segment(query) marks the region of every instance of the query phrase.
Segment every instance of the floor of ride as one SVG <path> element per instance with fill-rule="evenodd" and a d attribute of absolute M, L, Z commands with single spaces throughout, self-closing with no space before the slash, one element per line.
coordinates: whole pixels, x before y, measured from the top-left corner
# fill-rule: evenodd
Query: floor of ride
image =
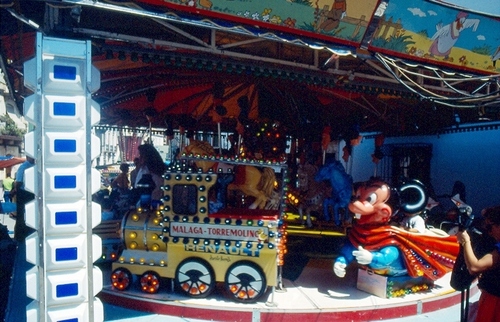
<path fill-rule="evenodd" d="M 289 238 L 290 249 L 283 268 L 283 290 L 269 291 L 256 303 L 237 303 L 225 295 L 218 289 L 206 299 L 192 299 L 171 291 L 168 280 L 158 294 L 147 294 L 140 291 L 136 285 L 128 291 L 120 292 L 112 289 L 110 285 L 110 265 L 100 265 L 103 272 L 103 289 L 98 295 L 104 306 L 104 321 L 116 321 L 153 322 L 160 321 L 177 322 L 218 321 L 265 322 L 282 321 L 367 321 L 408 322 L 424 320 L 453 322 L 460 321 L 460 307 L 461 293 L 453 290 L 449 285 L 449 274 L 436 282 L 434 288 L 427 292 L 407 295 L 403 297 L 386 299 L 356 289 L 356 269 L 350 269 L 344 279 L 336 277 L 332 269 L 334 254 L 339 242 L 331 239 Z M 9 291 L 9 301 L 5 322 L 25 322 L 25 307 L 32 301 L 26 297 L 26 271 L 33 266 L 26 262 L 24 243 L 20 243 L 17 251 L 13 275 Z M 480 292 L 475 284 L 471 291 L 471 302 L 477 301 Z"/>
<path fill-rule="evenodd" d="M 283 279 L 283 290 L 268 291 L 258 302 L 252 304 L 235 302 L 218 290 L 205 299 L 193 299 L 171 292 L 168 284 L 156 294 L 144 294 L 135 286 L 124 292 L 113 290 L 109 284 L 105 285 L 99 296 L 108 307 L 105 311 L 105 321 L 121 321 L 120 317 L 113 316 L 113 307 L 123 307 L 138 313 L 138 317 L 144 314 L 150 319 L 154 316 L 162 316 L 179 317 L 181 321 L 268 321 L 301 320 L 301 322 L 314 321 L 376 321 L 415 317 L 452 307 L 460 304 L 461 294 L 453 290 L 449 285 L 449 274 L 437 281 L 432 289 L 424 293 L 411 294 L 396 298 L 382 298 L 356 289 L 356 271 L 349 270 L 344 279 L 336 277 L 332 270 L 332 260 L 327 258 L 310 259 L 296 280 Z M 459 321 L 460 308 L 454 310 L 455 320 L 448 313 L 449 321 Z M 475 297 L 479 291 L 475 285 L 470 294 Z"/>

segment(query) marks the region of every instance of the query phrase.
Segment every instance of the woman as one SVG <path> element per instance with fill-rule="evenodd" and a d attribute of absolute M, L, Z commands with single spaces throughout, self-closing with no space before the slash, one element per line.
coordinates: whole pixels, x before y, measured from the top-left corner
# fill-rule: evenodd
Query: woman
<path fill-rule="evenodd" d="M 463 247 L 465 262 L 470 273 L 478 275 L 479 279 L 478 285 L 481 290 L 481 294 L 478 305 L 476 321 L 487 322 L 500 321 L 500 316 L 497 311 L 497 308 L 500 307 L 500 265 L 500 206 L 484 209 L 483 214 L 485 229 L 488 233 L 495 241 L 494 249 L 490 252 L 478 259 L 474 253 L 471 243 L 469 234 L 465 231 L 457 233 L 457 240 Z"/>
<path fill-rule="evenodd" d="M 161 188 L 164 184 L 163 174 L 165 173 L 167 167 L 163 160 L 161 156 L 154 146 L 150 144 L 143 144 L 138 147 L 139 155 L 139 161 L 138 165 L 139 169 L 137 173 L 136 181 L 134 183 L 134 188 L 140 186 L 140 182 L 143 177 L 149 177 L 146 175 L 150 175 L 154 183 L 154 188 L 151 194 L 152 204 L 153 208 L 154 208 L 161 203 L 161 199 L 163 196 L 163 192 Z"/>

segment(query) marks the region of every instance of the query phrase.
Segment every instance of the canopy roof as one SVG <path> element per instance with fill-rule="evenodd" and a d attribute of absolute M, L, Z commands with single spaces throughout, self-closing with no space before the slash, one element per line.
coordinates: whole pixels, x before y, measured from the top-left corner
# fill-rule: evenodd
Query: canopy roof
<path fill-rule="evenodd" d="M 0 157 L 0 169 L 4 169 L 9 168 L 24 162 L 27 159 L 23 158 L 16 157 L 12 157 L 8 156 L 10 157 Z"/>
<path fill-rule="evenodd" d="M 417 34 L 423 34 L 424 26 L 412 27 L 416 22 L 409 17 L 397 17 L 397 7 L 402 0 L 369 1 L 355 11 L 356 2 L 347 0 L 346 15 L 337 27 L 317 27 L 316 21 L 297 23 L 298 13 L 290 10 L 279 24 L 238 14 L 223 0 L 194 1 L 195 7 L 188 6 L 189 2 L 149 0 L 135 1 L 20 1 L 2 10 L 2 53 L 17 101 L 22 105 L 22 98 L 29 94 L 22 84 L 22 65 L 34 52 L 34 31 L 42 31 L 50 36 L 93 39 L 93 63 L 101 72 L 101 87 L 93 96 L 101 106 L 101 124 L 141 126 L 172 127 L 182 126 L 197 129 L 215 129 L 218 122 L 227 130 L 232 130 L 238 118 L 281 121 L 293 136 L 318 136 L 324 126 L 331 126 L 334 135 L 343 136 L 352 130 L 382 132 L 387 135 L 408 135 L 434 133 L 459 122 L 497 121 L 500 116 L 498 75 L 500 66 L 495 66 L 493 44 L 484 50 L 484 64 L 476 63 L 472 54 L 465 55 L 465 62 L 459 57 L 452 62 L 440 58 L 424 57 L 417 39 Z M 454 18 L 459 11 L 424 1 L 412 0 L 404 6 L 426 12 L 432 11 Z M 285 3 L 296 7 L 302 2 L 299 13 L 320 9 L 309 1 L 275 1 L 266 2 L 266 9 L 278 14 Z M 499 18 L 470 13 L 467 17 L 481 20 L 479 26 L 495 26 Z M 348 31 L 348 23 L 360 20 L 359 29 Z M 268 13 L 260 8 L 248 12 Z M 211 2 L 212 8 L 203 7 Z"/>

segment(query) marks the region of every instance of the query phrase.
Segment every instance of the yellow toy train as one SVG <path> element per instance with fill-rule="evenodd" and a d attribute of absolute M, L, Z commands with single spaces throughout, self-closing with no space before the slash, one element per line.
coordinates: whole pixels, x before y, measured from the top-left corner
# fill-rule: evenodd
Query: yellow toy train
<path fill-rule="evenodd" d="M 156 293 L 165 279 L 173 281 L 175 291 L 193 298 L 207 297 L 215 290 L 217 282 L 223 283 L 227 294 L 234 300 L 240 302 L 255 302 L 271 287 L 281 287 L 281 271 L 286 244 L 282 215 L 285 195 L 286 163 L 221 159 L 214 157 L 210 159 L 212 167 L 204 170 L 194 166 L 193 157 L 185 156 L 181 165 L 165 172 L 162 204 L 158 209 L 140 208 L 129 211 L 122 220 L 121 233 L 124 249 L 112 265 L 111 281 L 113 288 L 119 291 L 127 290 L 133 283 L 134 275 L 138 276 L 141 290 L 148 293 Z M 247 167 L 251 167 L 259 174 L 271 170 L 283 180 L 279 184 L 273 175 L 274 197 L 266 196 L 266 203 L 255 203 L 259 198 L 250 196 L 247 190 L 239 187 L 245 180 L 239 173 Z M 265 186 L 261 181 L 257 187 Z M 208 157 L 200 157 L 206 161 Z"/>

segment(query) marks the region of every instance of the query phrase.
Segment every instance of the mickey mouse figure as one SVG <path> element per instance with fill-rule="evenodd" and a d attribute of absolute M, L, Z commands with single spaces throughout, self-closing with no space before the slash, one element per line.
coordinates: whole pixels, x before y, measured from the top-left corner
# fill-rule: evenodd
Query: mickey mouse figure
<path fill-rule="evenodd" d="M 407 182 L 397 189 L 391 188 L 384 180 L 373 178 L 368 181 L 358 184 L 355 191 L 355 195 L 348 208 L 354 215 L 353 225 L 347 236 L 348 240 L 341 250 L 333 265 L 334 273 L 341 278 L 346 275 L 346 266 L 353 262 L 380 275 L 393 276 L 427 277 L 432 280 L 436 280 L 451 271 L 459 249 L 456 240 L 456 236 L 440 235 L 433 233 L 415 233 L 390 225 L 391 216 L 400 210 L 406 213 L 415 213 L 424 209 L 427 202 L 427 195 L 424 186 L 416 180 Z"/>

